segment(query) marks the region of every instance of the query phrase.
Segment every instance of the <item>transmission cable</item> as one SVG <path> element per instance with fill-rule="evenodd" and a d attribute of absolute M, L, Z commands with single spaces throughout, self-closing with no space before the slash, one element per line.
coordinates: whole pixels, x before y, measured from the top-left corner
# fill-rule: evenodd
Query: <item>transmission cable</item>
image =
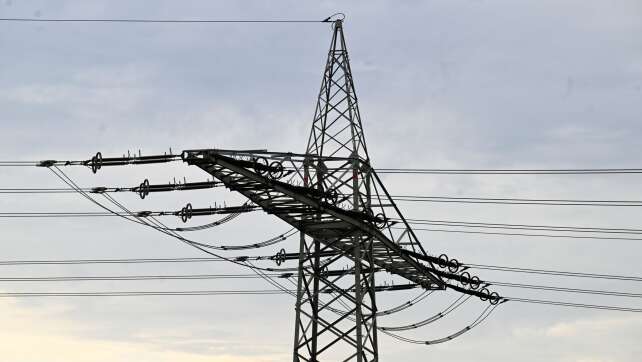
<path fill-rule="evenodd" d="M 487 281 L 490 285 L 507 287 L 525 289 L 541 290 L 561 292 L 586 294 L 601 295 L 623 297 L 638 298 L 642 298 L 642 294 L 638 293 L 634 293 L 611 291 L 588 289 L 583 289 L 562 287 L 541 285 L 524 284 L 489 281 Z"/>
<path fill-rule="evenodd" d="M 110 276 L 55 276 L 33 277 L 0 277 L 0 282 L 64 282 L 87 281 L 137 281 L 160 280 L 204 280 L 227 279 L 245 279 L 260 278 L 260 276 L 255 274 L 184 274 L 182 275 L 132 275 Z M 642 298 L 642 294 L 634 293 L 586 289 L 582 289 L 541 285 L 522 284 L 491 281 L 486 281 L 489 285 L 510 287 L 514 288 L 542 290 L 574 293 L 636 298 Z M 441 318 L 457 308 L 471 297 L 470 295 L 460 304 L 458 304 L 465 295 L 463 294 L 442 312 L 419 323 L 412 324 L 411 327 L 419 327 Z M 409 301 L 398 306 L 383 311 L 377 312 L 377 316 L 388 315 L 405 309 L 427 297 L 428 292 L 427 290 Z M 264 276 L 272 278 L 280 278 L 285 279 L 295 277 L 294 273 L 291 272 L 287 273 L 263 273 Z M 389 330 L 406 330 L 399 327 L 383 328 Z"/>
<path fill-rule="evenodd" d="M 285 294 L 280 290 L 200 290 L 196 291 L 124 291 L 102 292 L 14 292 L 0 292 L 0 298 L 36 297 L 122 297 L 145 296 L 197 296 L 220 295 L 272 295 Z"/>
<path fill-rule="evenodd" d="M 129 221 L 154 228 L 156 230 L 179 239 L 185 242 L 189 242 L 198 247 L 219 250 L 238 250 L 262 247 L 275 244 L 286 239 L 294 234 L 291 230 L 285 233 L 261 242 L 243 245 L 219 246 L 208 244 L 195 242 L 182 237 L 174 231 L 184 231 L 186 228 L 169 228 L 163 224 L 161 225 L 152 225 L 146 222 L 140 217 L 138 213 L 134 214 L 108 194 L 102 194 L 106 199 L 122 209 L 126 214 L 120 214 L 106 207 L 95 200 L 85 192 L 76 184 L 63 172 L 56 166 L 52 166 L 61 174 L 59 175 L 50 168 L 50 170 L 64 182 L 93 203 L 113 214 L 121 217 Z M 160 223 L 153 215 L 145 217 L 152 218 L 156 223 Z M 221 223 L 220 219 L 217 225 Z"/>
<path fill-rule="evenodd" d="M 482 175 L 566 175 L 573 174 L 577 175 L 598 174 L 638 174 L 642 173 L 642 168 L 614 168 L 592 169 L 429 169 L 407 168 L 378 168 L 374 171 L 384 174 L 444 174 L 459 175 L 463 174 Z"/>
<path fill-rule="evenodd" d="M 588 175 L 611 174 L 642 174 L 642 168 L 588 168 L 566 169 L 452 169 L 430 168 L 375 168 L 375 172 L 383 174 L 445 174 L 458 175 L 462 174 L 483 175 Z M 160 23 L 164 22 L 171 23 L 209 23 L 256 23 L 305 22 L 316 23 L 331 22 L 331 19 L 302 21 L 286 20 L 171 20 L 120 19 L 55 19 L 33 18 L 0 18 L 0 21 L 35 22 L 123 22 Z M 41 161 L 0 161 L 0 166 L 32 166 L 47 167 L 55 165 L 88 165 L 90 161 L 57 161 L 53 160 Z M 145 157 L 169 158 L 173 161 L 178 160 L 179 155 L 158 155 L 141 157 L 131 156 L 118 159 L 118 162 L 125 161 L 132 163 L 145 163 Z M 106 161 L 105 165 L 109 165 Z"/>
<path fill-rule="evenodd" d="M 634 308 L 615 306 L 610 306 L 580 303 L 576 303 L 557 301 L 545 300 L 533 299 L 510 297 L 504 297 L 505 300 L 517 302 L 538 304 L 570 307 L 577 308 L 619 311 L 639 313 L 642 313 L 642 309 L 638 308 Z"/>
<path fill-rule="evenodd" d="M 450 313 L 458 308 L 469 300 L 473 295 L 469 295 L 461 294 L 458 298 L 442 311 L 419 322 L 414 323 L 406 325 L 393 327 L 389 327 L 381 326 L 379 330 L 392 331 L 402 331 L 414 329 L 425 326 L 438 320 L 444 317 Z"/>
<path fill-rule="evenodd" d="M 154 217 L 149 218 L 157 225 L 153 225 L 142 220 L 138 220 L 139 224 L 150 227 L 165 234 L 183 241 L 186 241 L 204 248 L 224 251 L 233 250 L 258 249 L 263 247 L 270 246 L 285 240 L 297 233 L 295 228 L 290 229 L 285 233 L 281 234 L 264 241 L 241 245 L 214 245 L 207 243 L 198 242 L 186 238 L 176 233 L 174 229 L 168 228 L 157 219 Z M 105 194 L 103 196 L 130 216 L 136 218 L 136 215 L 132 213 L 120 203 L 111 196 Z"/>
<path fill-rule="evenodd" d="M 518 205 L 564 206 L 589 206 L 638 207 L 642 206 L 642 201 L 638 200 L 589 200 L 567 199 L 540 199 L 518 198 L 498 198 L 476 197 L 459 197 L 437 196 L 396 195 L 395 195 L 391 197 L 396 201 L 409 202 L 451 203 L 481 204 Z"/>
<path fill-rule="evenodd" d="M 191 246 L 205 253 L 218 258 L 224 259 L 229 262 L 254 270 L 259 267 L 249 266 L 246 261 L 240 261 L 222 256 L 215 253 L 186 239 L 179 236 L 178 239 L 186 244 Z M 65 183 L 69 186 L 73 188 L 78 189 L 78 185 L 63 172 L 55 165 L 48 168 Z M 112 210 L 106 207 L 95 200 L 80 189 L 79 193 L 86 198 L 91 202 L 108 211 L 113 212 Z M 163 230 L 158 230 L 171 236 L 171 231 Z M 269 268 L 265 268 L 266 271 L 275 271 L 275 269 Z M 126 216 L 122 216 L 124 219 L 130 219 Z M 59 175 L 56 171 L 60 172 Z"/>
<path fill-rule="evenodd" d="M 161 280 L 205 280 L 228 279 L 248 279 L 259 278 L 259 276 L 252 274 L 184 274 L 182 275 L 131 275 L 109 276 L 70 276 L 26 277 L 0 277 L 0 282 L 72 282 L 95 281 L 138 281 Z M 279 273 L 266 274 L 271 277 L 280 278 L 290 278 L 295 275 L 292 273 Z"/>
<path fill-rule="evenodd" d="M 165 263 L 190 263 L 217 262 L 226 261 L 226 259 L 210 257 L 185 257 L 183 258 L 141 258 L 119 259 L 57 259 L 35 260 L 0 260 L 0 266 L 41 265 L 79 265 L 102 264 L 142 264 Z M 466 263 L 465 266 L 477 269 L 519 273 L 546 275 L 569 277 L 626 281 L 642 282 L 642 277 L 621 275 L 605 274 L 587 273 L 553 270 L 502 266 L 494 265 Z M 271 260 L 274 256 L 231 256 L 230 258 L 241 260 Z"/>
<path fill-rule="evenodd" d="M 472 234 L 483 235 L 506 236 L 534 237 L 553 238 L 583 239 L 604 240 L 617 240 L 638 241 L 642 240 L 642 238 L 624 237 L 612 237 L 590 236 L 564 235 L 543 234 L 521 233 L 493 232 L 461 230 L 438 229 L 434 228 L 413 228 L 413 230 L 421 231 L 434 232 L 453 233 Z M 403 230 L 407 228 L 395 227 L 390 228 L 395 229 Z"/>
<path fill-rule="evenodd" d="M 514 230 L 543 231 L 575 232 L 590 233 L 621 234 L 627 234 L 642 235 L 642 229 L 636 228 L 616 228 L 594 227 L 565 226 L 522 224 L 492 223 L 463 221 L 441 220 L 419 219 L 405 218 L 410 224 L 423 225 L 451 226 L 455 227 L 480 228 Z M 393 218 L 389 219 L 395 221 L 400 221 L 400 219 Z"/>
<path fill-rule="evenodd" d="M 464 328 L 445 337 L 437 339 L 429 340 L 419 340 L 407 338 L 385 330 L 380 330 L 385 334 L 398 340 L 409 343 L 431 345 L 443 343 L 451 340 L 460 336 L 469 331 L 480 324 L 489 317 L 498 305 L 488 305 L 482 312 L 474 321 Z"/>
<path fill-rule="evenodd" d="M 318 20 L 284 19 L 207 19 L 145 19 L 129 18 L 130 19 L 119 18 L 68 18 L 0 18 L 0 21 L 9 22 L 37 22 L 60 23 L 153 23 L 176 24 L 201 24 L 224 23 L 262 23 L 266 24 L 273 23 L 327 23 L 331 19 Z"/>
<path fill-rule="evenodd" d="M 483 264 L 476 264 L 466 263 L 465 265 L 471 268 L 507 272 L 523 273 L 544 275 L 548 275 L 570 277 L 597 279 L 617 280 L 624 281 L 631 281 L 642 282 L 642 277 L 634 276 L 588 273 L 574 272 L 553 270 L 528 268 L 512 267 Z"/>

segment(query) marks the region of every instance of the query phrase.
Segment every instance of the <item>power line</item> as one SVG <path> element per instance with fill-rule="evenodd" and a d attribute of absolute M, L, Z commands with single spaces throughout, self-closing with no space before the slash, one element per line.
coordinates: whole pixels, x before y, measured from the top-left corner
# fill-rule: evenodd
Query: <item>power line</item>
<path fill-rule="evenodd" d="M 557 301 L 546 300 L 532 299 L 523 298 L 505 297 L 505 300 L 510 301 L 526 303 L 540 304 L 557 306 L 561 306 L 578 308 L 593 309 L 604 310 L 619 311 L 641 313 L 642 309 L 616 306 L 576 303 Z"/>
<path fill-rule="evenodd" d="M 507 287 L 514 288 L 526 289 L 541 290 L 561 292 L 585 294 L 599 295 L 623 297 L 642 298 L 642 294 L 638 293 L 634 293 L 613 291 L 604 290 L 586 289 L 573 288 L 552 286 L 548 285 L 539 285 L 525 284 L 501 282 L 488 281 L 491 285 Z"/>
<path fill-rule="evenodd" d="M 110 276 L 76 276 L 20 277 L 0 277 L 0 282 L 65 282 L 88 281 L 138 281 L 161 280 L 202 280 L 225 279 L 255 279 L 261 277 L 255 274 L 185 274 L 181 275 L 132 275 Z M 289 278 L 295 275 L 292 273 L 273 273 L 271 274 L 265 274 L 272 277 L 283 278 Z"/>
<path fill-rule="evenodd" d="M 215 262 L 227 261 L 226 259 L 213 257 L 186 257 L 184 258 L 131 258 L 109 259 L 56 259 L 34 260 L 0 260 L 0 266 L 41 265 L 58 265 L 111 264 L 140 264 L 163 263 L 192 263 Z M 642 277 L 621 275 L 578 272 L 543 269 L 504 266 L 484 264 L 465 263 L 465 266 L 478 269 L 534 274 L 587 278 L 642 282 Z M 272 260 L 274 256 L 231 256 L 228 258 L 239 260 L 252 260 L 256 261 L 267 260 Z"/>
<path fill-rule="evenodd" d="M 206 208 L 191 208 L 191 204 L 189 204 L 189 209 L 184 209 L 180 211 L 151 211 L 147 210 L 131 212 L 138 217 L 163 216 L 182 216 L 187 213 L 190 215 L 185 220 L 194 216 L 198 216 L 222 214 L 237 214 L 255 211 L 259 208 L 248 204 L 237 206 Z M 98 211 L 94 212 L 0 212 L 0 218 L 28 218 L 51 217 L 111 217 L 118 216 L 120 217 L 129 215 L 128 213 L 110 212 L 105 212 Z"/>
<path fill-rule="evenodd" d="M 642 173 L 642 169 L 638 168 L 615 168 L 593 169 L 428 169 L 406 168 L 377 168 L 376 172 L 384 174 L 446 174 L 459 175 L 463 174 L 486 175 L 553 175 L 576 174 L 638 174 Z"/>
<path fill-rule="evenodd" d="M 414 224 L 439 225 L 444 226 L 466 227 L 485 228 L 507 229 L 512 230 L 524 230 L 547 231 L 577 232 L 594 233 L 634 234 L 637 235 L 642 233 L 642 229 L 634 228 L 616 228 L 594 227 L 568 226 L 542 225 L 495 223 L 460 221 L 447 220 L 415 219 L 406 219 L 409 223 Z M 393 219 L 391 220 L 399 221 L 399 219 Z"/>
<path fill-rule="evenodd" d="M 94 18 L 77 18 L 73 19 L 69 18 L 62 18 L 58 19 L 52 18 L 0 18 L 0 21 L 11 22 L 42 22 L 65 23 L 159 23 L 182 24 L 193 24 L 224 23 L 326 23 L 330 21 L 329 18 L 325 20 L 311 20 L 289 19 L 279 19 L 275 20 L 261 19 L 211 19 L 139 19 L 133 18 L 129 19 L 107 18 L 98 19 Z"/>
<path fill-rule="evenodd" d="M 92 281 L 139 281 L 162 280 L 208 280 L 231 279 L 255 279 L 263 277 L 255 274 L 188 274 L 186 275 L 143 275 L 121 276 L 91 276 L 45 277 L 4 277 L 0 278 L 0 282 L 69 282 Z M 636 298 L 642 298 L 642 294 L 616 291 L 572 288 L 552 286 L 548 285 L 539 285 L 512 283 L 505 282 L 489 281 L 491 285 L 523 289 L 541 290 L 572 293 L 599 295 Z M 291 278 L 295 276 L 293 273 L 282 273 L 280 274 L 265 274 L 265 276 L 276 278 Z"/>
<path fill-rule="evenodd" d="M 585 175 L 608 174 L 638 174 L 642 173 L 642 168 L 608 168 L 564 169 L 444 169 L 422 168 L 376 168 L 375 171 L 382 174 L 446 174 L 459 175 L 463 174 L 484 175 Z M 0 166 L 43 166 L 43 163 L 48 161 L 0 161 Z M 196 20 L 192 22 L 246 22 L 250 23 L 255 22 L 275 23 L 282 22 L 298 22 L 296 21 L 281 21 L 277 20 L 269 21 L 236 21 L 232 20 L 228 21 L 200 21 Z M 71 165 L 88 165 L 87 161 L 53 161 L 60 166 Z M 70 22 L 75 20 L 71 19 L 33 19 L 33 21 L 38 21 L 45 22 L 49 21 Z M 120 19 L 124 22 L 162 22 L 162 20 L 155 20 L 143 21 L 143 19 Z M 110 19 L 77 19 L 78 22 L 85 21 L 89 22 L 94 21 L 98 22 L 103 21 L 107 22 Z M 4 19 L 0 18 L 0 21 L 21 21 L 19 17 L 14 20 L 6 18 Z M 324 22 L 322 21 L 302 21 L 305 22 Z M 191 22 L 190 21 L 174 21 L 178 23 L 183 22 Z M 133 160 L 136 157 L 127 157 Z M 26 17 L 24 21 L 30 21 Z M 115 23 L 119 19 L 113 19 Z"/>
<path fill-rule="evenodd" d="M 608 274 L 585 273 L 564 271 L 545 269 L 523 268 L 481 264 L 474 264 L 466 263 L 465 265 L 472 268 L 497 271 L 521 273 L 559 276 L 584 278 L 613 280 L 642 282 L 642 277 Z"/>
<path fill-rule="evenodd" d="M 590 236 L 566 235 L 541 234 L 521 233 L 495 232 L 460 230 L 437 229 L 432 228 L 413 228 L 413 230 L 421 231 L 451 233 L 457 233 L 481 235 L 506 236 L 534 237 L 551 238 L 587 239 L 598 240 L 617 240 L 638 241 L 642 240 L 642 238 L 622 237 L 612 237 Z M 394 229 L 404 229 L 406 228 L 392 227 Z"/>
<path fill-rule="evenodd" d="M 271 295 L 284 294 L 283 290 L 199 290 L 197 291 L 125 291 L 103 292 L 14 292 L 4 292 L 0 293 L 0 298 L 35 297 L 120 297 L 143 296 L 197 296 L 220 295 Z"/>
<path fill-rule="evenodd" d="M 395 201 L 410 202 L 450 203 L 481 204 L 518 205 L 564 206 L 582 206 L 625 207 L 638 207 L 642 206 L 642 201 L 636 200 L 588 200 L 566 199 L 540 199 L 518 198 L 497 198 L 475 197 L 459 197 L 437 196 L 398 195 L 392 197 Z"/>
<path fill-rule="evenodd" d="M 469 197 L 431 196 L 413 195 L 393 195 L 391 197 L 396 201 L 409 202 L 450 203 L 481 204 L 523 205 L 560 206 L 589 206 L 638 207 L 642 206 L 642 200 L 590 200 L 568 199 L 541 199 L 519 198 L 503 198 Z M 0 194 L 37 194 L 76 193 L 75 190 L 68 188 L 0 188 Z M 98 187 L 92 188 L 82 188 L 83 191 L 93 193 L 116 192 L 133 191 L 137 192 L 139 188 L 133 187 L 118 187 L 114 188 Z M 175 188 L 180 188 L 182 184 L 177 184 Z M 168 187 L 174 186 L 169 183 Z"/>
<path fill-rule="evenodd" d="M 253 279 L 262 278 L 262 276 L 255 274 L 184 274 L 182 275 L 132 275 L 110 276 L 63 276 L 31 277 L 0 277 L 0 282 L 73 282 L 96 281 L 139 281 L 162 280 L 207 280 L 230 279 Z M 486 281 L 494 285 L 514 288 L 542 290 L 552 291 L 574 293 L 638 298 L 642 298 L 642 294 L 603 290 L 583 289 L 543 285 L 522 284 L 505 282 L 491 281 Z M 295 276 L 295 273 L 266 273 L 265 276 L 276 278 L 291 278 Z"/>
<path fill-rule="evenodd" d="M 42 194 L 71 193 L 76 193 L 76 191 L 72 189 L 66 188 L 0 188 L 0 194 Z M 92 190 L 87 188 L 83 190 L 89 192 Z"/>
<path fill-rule="evenodd" d="M 215 257 L 176 258 L 144 258 L 122 259 L 60 259 L 56 260 L 52 259 L 46 260 L 6 260 L 0 261 L 0 266 L 33 265 L 57 265 L 110 264 L 135 264 L 158 263 L 183 263 L 218 262 L 227 261 L 227 259 L 250 260 L 261 260 L 270 259 L 272 256 L 231 256 L 227 258 Z"/>

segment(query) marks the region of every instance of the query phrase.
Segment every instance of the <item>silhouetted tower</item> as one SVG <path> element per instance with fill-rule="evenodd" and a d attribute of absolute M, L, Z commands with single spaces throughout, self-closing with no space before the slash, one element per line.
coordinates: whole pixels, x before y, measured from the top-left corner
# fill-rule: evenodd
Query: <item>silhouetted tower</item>
<path fill-rule="evenodd" d="M 352 251 L 324 259 L 324 245 L 331 244 L 334 235 L 329 234 L 323 243 L 317 238 L 307 238 L 301 233 L 294 353 L 294 361 L 341 360 L 372 361 L 378 360 L 374 279 L 375 268 L 372 262 L 372 236 L 366 233 L 356 231 L 351 234 Z M 312 159 L 340 157 L 347 160 L 329 169 L 324 162 L 304 162 L 304 187 L 314 187 L 331 195 L 335 203 L 355 212 L 372 214 L 371 205 L 371 171 L 341 20 L 334 21 L 333 34 L 306 152 Z M 337 265 L 348 262 L 346 267 L 339 271 Z M 326 294 L 326 300 L 319 299 Z"/>
<path fill-rule="evenodd" d="M 333 34 L 306 153 L 302 154 L 261 150 L 235 150 L 213 149 L 184 150 L 180 157 L 187 163 L 201 168 L 228 188 L 245 196 L 249 203 L 280 219 L 301 232 L 299 253 L 286 253 L 284 248 L 272 258 L 279 264 L 284 260 L 298 259 L 297 294 L 293 361 L 352 361 L 365 362 L 378 360 L 376 291 L 420 288 L 427 290 L 443 290 L 447 288 L 498 304 L 502 298 L 490 292 L 478 277 L 472 277 L 455 259 L 449 260 L 446 255 L 434 256 L 427 253 L 371 165 L 364 138 L 341 20 L 333 21 Z M 405 285 L 375 285 L 375 275 L 378 271 L 405 280 Z M 102 164 L 116 159 L 100 160 Z M 117 159 L 124 164 L 132 161 Z"/>

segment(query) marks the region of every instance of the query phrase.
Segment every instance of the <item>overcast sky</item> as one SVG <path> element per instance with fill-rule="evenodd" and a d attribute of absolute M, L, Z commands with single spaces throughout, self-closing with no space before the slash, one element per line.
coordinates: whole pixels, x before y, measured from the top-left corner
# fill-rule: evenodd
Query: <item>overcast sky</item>
<path fill-rule="evenodd" d="M 239 1 L 42 1 L 0 0 L 0 17 L 199 19 L 322 19 L 338 11 L 346 13 L 345 30 L 368 148 L 374 167 L 455 168 L 587 168 L 642 167 L 642 3 L 638 1 L 365 1 L 353 2 Z M 128 151 L 152 154 L 194 148 L 259 148 L 304 152 L 331 34 L 328 24 L 160 24 L 0 23 L 0 148 L 3 160 L 85 159 L 98 152 L 118 156 Z M 47 361 L 279 361 L 291 359 L 295 301 L 288 296 L 205 296 L 193 297 L 0 299 L 0 354 L 5 362 Z M 455 340 L 439 346 L 407 345 L 380 335 L 381 361 L 490 361 L 635 362 L 642 353 L 642 319 L 638 314 L 507 303 L 480 327 Z M 0 260 L 32 259 L 198 257 L 203 254 L 157 232 L 113 218 L 83 219 L 0 219 Z M 465 262 L 640 276 L 640 241 L 515 237 L 420 232 L 423 245 L 432 254 L 446 253 Z M 642 200 L 639 175 L 572 176 L 387 176 L 383 178 L 391 194 L 447 196 Z M 640 228 L 638 208 L 564 207 L 402 203 L 405 217 L 483 222 Z M 56 291 L 269 289 L 262 281 L 211 281 L 31 283 L 0 283 L 2 292 Z M 221 262 L 184 265 L 66 266 L 1 267 L 3 276 L 247 273 L 243 268 Z M 201 182 L 207 175 L 184 164 L 104 169 L 96 175 L 83 168 L 65 170 L 83 186 L 135 186 L 145 178 L 160 184 L 178 178 Z M 243 243 L 264 240 L 289 228 L 268 215 L 244 215 L 221 227 L 189 235 L 213 243 Z M 133 210 L 176 210 L 189 201 L 196 207 L 242 200 L 239 196 L 221 190 L 155 195 L 142 201 L 135 195 L 116 195 Z M 97 211 L 96 207 L 75 194 L 0 196 L 0 211 Z M 642 292 L 639 284 L 478 272 L 489 280 Z M 0 167 L 0 188 L 65 186 L 47 169 Z M 639 299 L 599 297 L 503 288 L 504 295 L 642 308 Z M 440 338 L 470 323 L 481 304 L 473 304 L 447 319 L 404 335 L 420 339 Z M 439 312 L 454 295 L 433 296 L 407 311 L 378 321 L 382 325 L 406 324 Z M 414 297 L 417 292 L 378 296 L 380 309 L 393 306 Z M 282 247 L 295 251 L 296 239 L 253 254 L 270 256 Z"/>

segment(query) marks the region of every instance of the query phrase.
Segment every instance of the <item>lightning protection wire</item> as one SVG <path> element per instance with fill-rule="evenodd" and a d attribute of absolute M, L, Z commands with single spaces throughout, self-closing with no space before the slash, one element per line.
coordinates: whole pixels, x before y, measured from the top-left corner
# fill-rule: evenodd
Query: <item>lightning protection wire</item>
<path fill-rule="evenodd" d="M 41 17 L 33 18 L 19 17 L 21 18 L 0 18 L 0 21 L 7 22 L 24 22 L 59 23 L 131 23 L 154 24 L 229 24 L 233 23 L 246 24 L 265 24 L 288 23 L 326 23 L 330 21 L 330 17 L 324 20 L 287 19 L 151 19 L 129 18 L 39 18 Z"/>

